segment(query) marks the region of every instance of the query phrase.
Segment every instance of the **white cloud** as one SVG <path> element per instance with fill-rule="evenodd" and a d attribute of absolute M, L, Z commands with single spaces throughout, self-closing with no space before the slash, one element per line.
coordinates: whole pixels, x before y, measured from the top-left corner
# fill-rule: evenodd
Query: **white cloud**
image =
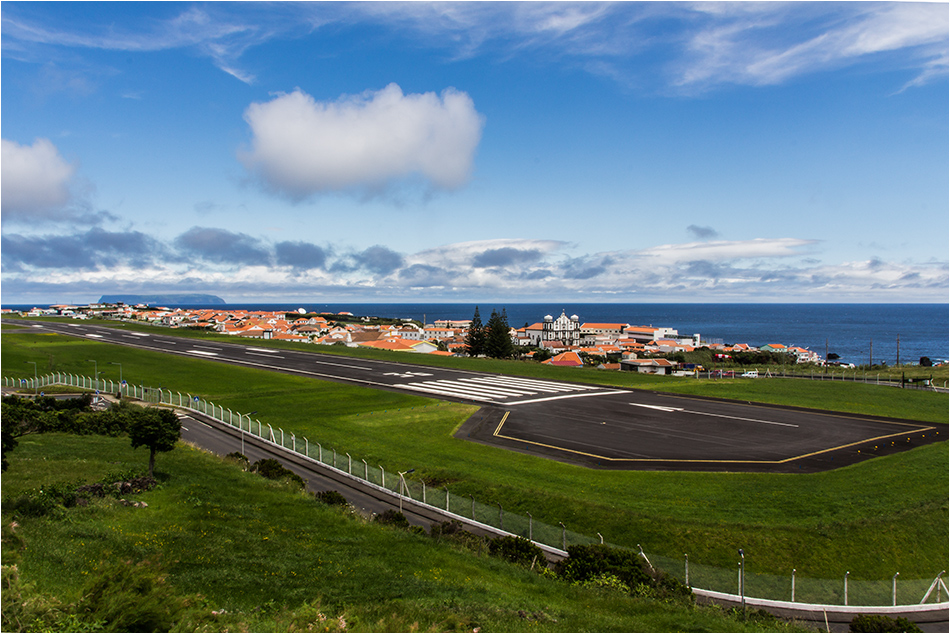
<path fill-rule="evenodd" d="M 509 298 L 521 302 L 559 298 L 594 301 L 601 297 L 664 301 L 945 301 L 950 283 L 947 262 L 890 262 L 875 258 L 857 262 L 826 263 L 798 257 L 817 242 L 790 238 L 666 245 L 637 250 L 570 255 L 571 244 L 555 241 L 510 239 L 465 242 L 398 257 L 377 258 L 368 266 L 348 266 L 348 250 L 340 247 L 324 249 L 326 266 L 289 268 L 270 255 L 278 246 L 261 241 L 259 247 L 266 257 L 241 263 L 206 257 L 174 257 L 176 240 L 165 244 L 151 241 L 136 233 L 114 234 L 93 231 L 79 236 L 49 236 L 29 239 L 4 235 L 4 288 L 6 301 L 16 303 L 16 296 L 44 288 L 51 302 L 79 292 L 150 292 L 156 288 L 190 288 L 232 297 L 272 299 L 313 294 L 358 300 L 403 300 L 409 291 L 419 301 Z M 54 249 L 62 253 L 59 266 L 47 260 L 37 263 L 35 253 L 52 253 Z"/>
<path fill-rule="evenodd" d="M 651 263 L 668 264 L 697 261 L 725 261 L 754 258 L 769 258 L 801 255 L 801 248 L 815 243 L 815 241 L 790 238 L 780 238 L 776 239 L 755 239 L 743 241 L 715 241 L 665 245 L 648 248 L 637 252 L 638 256 L 648 259 Z"/>
<path fill-rule="evenodd" d="M 77 167 L 64 160 L 53 143 L 46 138 L 37 138 L 32 145 L 23 145 L 2 138 L 2 154 L 0 158 L 0 180 L 2 184 L 2 211 L 4 220 L 21 220 L 62 217 L 66 215 L 66 208 L 73 198 L 70 188 Z"/>
<path fill-rule="evenodd" d="M 467 94 L 449 87 L 439 95 L 431 92 L 405 95 L 397 84 L 390 84 L 383 89 L 354 96 L 345 96 L 334 102 L 319 102 L 300 90 L 278 96 L 266 103 L 253 103 L 244 114 L 253 135 L 251 151 L 239 155 L 246 168 L 257 176 L 267 188 L 297 200 L 319 193 L 346 191 L 378 191 L 412 177 L 421 177 L 434 189 L 456 189 L 465 184 L 470 176 L 484 121 Z"/>
<path fill-rule="evenodd" d="M 682 86 L 734 83 L 757 85 L 777 84 L 796 76 L 837 68 L 885 52 L 904 51 L 904 64 L 921 69 L 917 85 L 947 70 L 946 53 L 948 31 L 948 12 L 944 3 L 899 3 L 836 5 L 829 12 L 822 3 L 798 5 L 729 3 L 724 5 L 698 5 L 700 10 L 705 6 L 710 20 L 689 36 L 686 56 L 680 63 L 679 77 L 675 83 Z"/>

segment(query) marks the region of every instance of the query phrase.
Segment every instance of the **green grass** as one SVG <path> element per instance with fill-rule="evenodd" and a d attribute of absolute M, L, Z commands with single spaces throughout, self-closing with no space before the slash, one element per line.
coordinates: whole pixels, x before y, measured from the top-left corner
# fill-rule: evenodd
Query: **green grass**
<path fill-rule="evenodd" d="M 691 562 L 732 568 L 737 548 L 744 548 L 758 570 L 783 575 L 795 567 L 803 577 L 836 578 L 848 569 L 854 579 L 886 579 L 900 570 L 902 578 L 931 577 L 948 566 L 947 443 L 940 443 L 826 473 L 802 475 L 611 471 L 591 470 L 455 439 L 451 434 L 475 409 L 468 406 L 137 350 L 33 332 L 25 335 L 3 334 L 3 373 L 33 376 L 28 360 L 40 360 L 40 372 L 59 371 L 91 375 L 93 357 L 117 379 L 117 368 L 106 361 L 121 362 L 127 380 L 198 394 L 235 411 L 256 411 L 255 418 L 303 437 L 393 471 L 416 468 L 416 476 L 450 487 L 453 495 L 472 496 L 487 504 L 501 503 L 507 512 L 531 513 L 536 521 L 556 526 L 561 521 L 574 531 L 629 547 L 641 544 L 648 553 L 679 559 L 688 552 Z M 947 420 L 947 395 L 845 384 L 788 381 L 713 382 L 713 387 L 748 400 L 793 399 L 830 409 L 871 407 L 876 413 L 912 418 Z M 704 382 L 686 380 L 663 384 L 687 391 Z"/>
<path fill-rule="evenodd" d="M 70 603 L 79 600 L 85 581 L 115 562 L 158 562 L 177 595 L 203 595 L 192 602 L 202 627 L 210 630 L 277 631 L 307 628 L 319 611 L 333 618 L 342 615 L 352 631 L 474 630 L 507 631 L 781 631 L 787 629 L 781 622 L 745 622 L 720 610 L 630 597 L 619 593 L 584 589 L 420 535 L 370 524 L 342 510 L 323 506 L 311 497 L 242 471 L 235 465 L 185 446 L 162 456 L 157 468 L 164 483 L 156 490 L 134 496 L 149 507 L 128 508 L 108 499 L 68 510 L 64 519 L 21 519 L 12 538 L 9 513 L 4 513 L 3 565 L 16 564 L 21 576 L 36 584 L 35 591 Z M 53 434 L 25 438 L 10 457 L 10 469 L 3 475 L 5 500 L 67 472 L 72 480 L 96 480 L 111 472 L 143 464 L 146 451 L 132 451 L 126 438 L 84 437 Z M 214 618 L 210 611 L 223 609 L 227 614 Z"/>

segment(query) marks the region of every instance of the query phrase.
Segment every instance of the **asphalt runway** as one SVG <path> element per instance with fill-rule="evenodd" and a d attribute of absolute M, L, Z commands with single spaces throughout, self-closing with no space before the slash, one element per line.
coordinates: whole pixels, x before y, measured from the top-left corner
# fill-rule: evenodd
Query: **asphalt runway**
<path fill-rule="evenodd" d="M 711 399 L 414 365 L 410 363 L 349 358 L 304 350 L 265 347 L 248 341 L 233 343 L 175 337 L 81 323 L 28 322 L 32 328 L 103 342 L 328 380 L 481 405 L 481 409 L 459 429 L 455 437 L 595 468 L 618 469 L 732 471 L 801 473 L 829 470 L 873 457 L 947 439 L 948 426 L 911 421 Z"/>

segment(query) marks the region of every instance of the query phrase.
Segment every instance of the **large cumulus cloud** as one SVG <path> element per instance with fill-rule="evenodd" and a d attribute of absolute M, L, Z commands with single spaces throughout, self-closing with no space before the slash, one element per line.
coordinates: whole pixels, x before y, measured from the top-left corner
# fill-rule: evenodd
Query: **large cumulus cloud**
<path fill-rule="evenodd" d="M 38 138 L 29 146 L 5 139 L 0 140 L 0 178 L 2 182 L 2 213 L 4 221 L 54 218 L 63 217 L 72 199 L 71 187 L 77 167 L 63 159 L 55 145 L 48 139 Z"/>
<path fill-rule="evenodd" d="M 278 96 L 266 103 L 253 103 L 244 114 L 252 132 L 251 149 L 238 155 L 244 165 L 269 190 L 300 201 L 319 193 L 349 191 L 376 192 L 406 179 L 421 178 L 431 189 L 457 189 L 469 180 L 484 121 L 467 94 L 451 88 L 440 93 L 404 94 L 398 85 L 391 84 L 378 91 L 368 91 L 356 96 L 345 96 L 336 101 L 320 102 L 300 90 Z"/>

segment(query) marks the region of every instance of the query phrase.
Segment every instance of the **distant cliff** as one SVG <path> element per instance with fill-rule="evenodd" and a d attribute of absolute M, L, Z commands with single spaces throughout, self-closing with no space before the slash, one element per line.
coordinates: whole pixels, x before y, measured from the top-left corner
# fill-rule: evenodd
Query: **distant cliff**
<path fill-rule="evenodd" d="M 99 299 L 99 303 L 106 303 L 110 304 L 123 303 L 128 305 L 143 304 L 154 306 L 189 306 L 220 305 L 227 304 L 222 298 L 212 295 L 183 293 L 185 294 L 134 295 L 104 295 Z"/>

